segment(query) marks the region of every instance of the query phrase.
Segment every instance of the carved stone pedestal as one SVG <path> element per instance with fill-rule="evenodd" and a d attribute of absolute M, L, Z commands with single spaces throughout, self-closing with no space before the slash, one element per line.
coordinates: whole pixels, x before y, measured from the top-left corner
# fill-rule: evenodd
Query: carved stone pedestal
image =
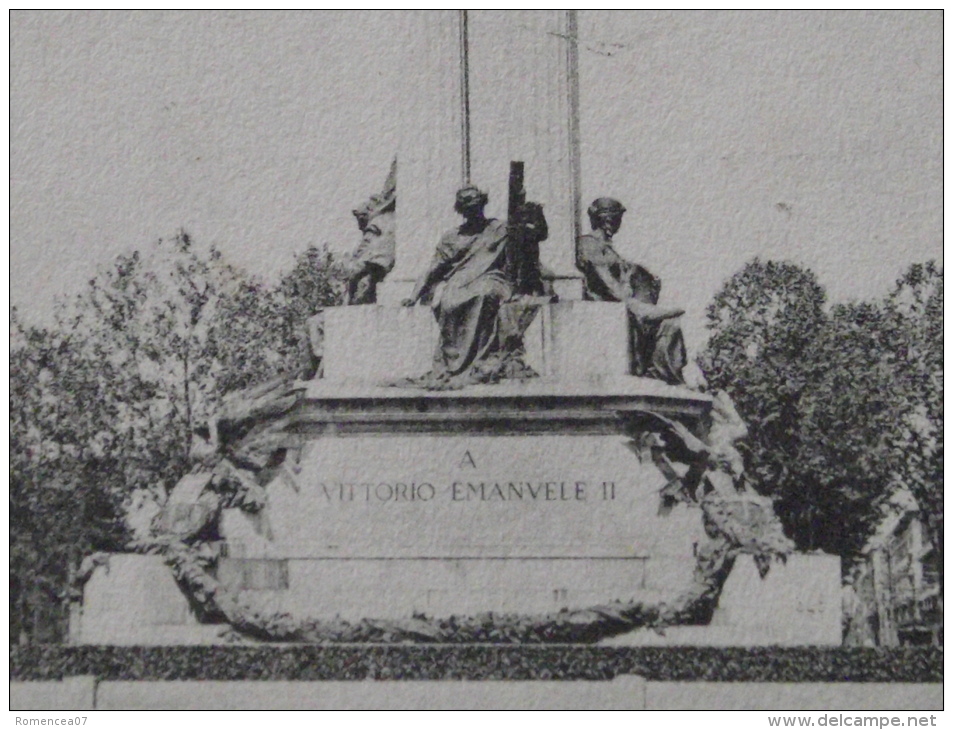
<path fill-rule="evenodd" d="M 196 603 L 247 636 L 285 641 L 382 640 L 486 641 L 503 632 L 514 641 L 587 641 L 659 622 L 712 625 L 685 628 L 697 644 L 736 640 L 752 627 L 754 643 L 784 642 L 791 616 L 761 617 L 739 610 L 737 597 L 720 609 L 716 600 L 738 550 L 767 545 L 765 555 L 778 552 L 769 503 L 736 490 L 727 474 L 702 478 L 720 462 L 707 456 L 718 447 L 710 395 L 627 374 L 627 318 L 622 305 L 575 301 L 539 306 L 524 336 L 525 361 L 539 376 L 438 391 L 384 384 L 428 371 L 437 334 L 430 309 L 358 305 L 326 311 L 324 325 L 325 377 L 291 386 L 276 384 L 237 395 L 213 424 L 219 461 L 184 478 L 169 504 L 188 499 L 220 509 L 193 511 L 203 519 L 181 534 L 218 534 L 218 559 L 203 565 L 189 562 L 189 542 L 180 540 L 166 558 Z M 102 641 L 108 617 L 119 611 L 114 593 L 102 594 L 103 577 L 94 572 L 85 602 L 91 611 L 77 641 Z M 821 603 L 797 607 L 795 619 L 808 628 L 815 614 L 823 625 L 810 640 L 830 641 L 831 590 L 824 590 Z M 138 641 L 161 643 L 171 633 L 159 629 L 134 632 Z M 801 569 L 784 588 L 804 597 L 807 574 Z M 218 633 L 188 636 L 215 642 L 227 633 L 223 622 Z M 743 583 L 754 598 L 762 584 L 751 582 L 748 569 Z M 629 635 L 634 643 L 644 642 L 644 630 Z"/>
<path fill-rule="evenodd" d="M 668 482 L 651 459 L 634 454 L 634 441 L 624 432 L 627 409 L 650 409 L 694 422 L 706 418 L 708 398 L 657 383 L 632 378 L 609 385 L 561 386 L 558 381 L 538 379 L 438 393 L 317 381 L 309 386 L 302 406 L 290 415 L 287 427 L 289 452 L 280 475 L 268 486 L 267 521 L 225 522 L 230 555 L 284 562 L 288 586 L 251 595 L 257 605 L 300 615 L 349 618 L 407 618 L 415 613 L 439 617 L 492 611 L 535 614 L 620 600 L 658 599 L 692 579 L 694 545 L 703 538 L 700 508 L 683 504 L 660 516 L 660 492 Z"/>

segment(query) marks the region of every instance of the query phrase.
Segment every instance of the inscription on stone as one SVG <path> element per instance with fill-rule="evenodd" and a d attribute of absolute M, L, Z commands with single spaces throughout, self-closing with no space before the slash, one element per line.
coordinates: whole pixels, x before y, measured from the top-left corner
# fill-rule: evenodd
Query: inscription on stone
<path fill-rule="evenodd" d="M 434 436 L 426 435 L 395 435 L 385 438 L 370 436 L 325 438 L 308 446 L 269 490 L 267 518 L 274 554 L 298 558 L 322 556 L 375 558 L 432 557 L 641 557 L 662 548 L 689 556 L 701 522 L 697 514 L 658 514 L 659 492 L 668 482 L 652 463 L 640 461 L 623 435 Z"/>
<path fill-rule="evenodd" d="M 526 501 L 531 502 L 581 502 L 590 499 L 615 500 L 615 481 L 588 482 L 584 481 L 529 481 L 491 482 L 455 481 L 448 485 L 435 486 L 432 482 L 419 482 L 339 482 L 319 483 L 318 488 L 327 502 L 428 502 L 442 497 L 454 502 Z"/>

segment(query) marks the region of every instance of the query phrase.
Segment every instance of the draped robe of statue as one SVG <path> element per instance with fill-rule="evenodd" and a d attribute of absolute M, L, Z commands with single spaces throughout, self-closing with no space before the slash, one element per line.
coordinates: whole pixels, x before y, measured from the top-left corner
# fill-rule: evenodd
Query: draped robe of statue
<path fill-rule="evenodd" d="M 681 328 L 674 319 L 657 320 L 653 317 L 661 287 L 660 280 L 643 267 L 625 260 L 614 249 L 610 241 L 597 235 L 589 234 L 581 237 L 577 249 L 577 266 L 584 276 L 585 298 L 590 300 L 626 302 L 628 308 L 631 334 L 631 370 L 633 375 L 655 378 L 671 384 L 684 384 L 682 370 L 688 361 Z"/>
<path fill-rule="evenodd" d="M 440 330 L 440 340 L 434 361 L 434 370 L 427 376 L 430 381 L 471 380 L 476 383 L 484 380 L 483 371 L 492 369 L 501 350 L 502 340 L 500 314 L 502 305 L 513 294 L 513 285 L 506 274 L 507 226 L 497 219 L 483 219 L 472 224 L 467 223 L 444 234 L 440 240 L 428 269 L 417 285 L 414 298 L 426 301 L 433 297 L 435 314 Z"/>

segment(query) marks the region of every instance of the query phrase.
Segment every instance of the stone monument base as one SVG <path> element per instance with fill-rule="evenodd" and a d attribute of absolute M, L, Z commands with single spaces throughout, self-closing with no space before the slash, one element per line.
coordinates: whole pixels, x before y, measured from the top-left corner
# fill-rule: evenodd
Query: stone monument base
<path fill-rule="evenodd" d="M 263 386 L 228 402 L 211 430 L 220 460 L 185 477 L 170 496 L 166 527 L 179 586 L 156 558 L 120 557 L 88 582 L 77 641 L 119 643 L 217 642 L 229 627 L 198 624 L 193 607 L 212 621 L 225 617 L 249 636 L 285 641 L 387 640 L 379 621 L 439 640 L 470 641 L 486 635 L 481 617 L 492 613 L 515 641 L 539 641 L 535 626 L 558 624 L 546 640 L 591 640 L 655 621 L 706 623 L 739 534 L 758 541 L 777 526 L 758 518 L 765 511 L 728 482 L 700 481 L 710 468 L 711 396 L 628 374 L 627 314 L 623 305 L 575 301 L 531 306 L 532 322 L 524 336 L 525 361 L 538 376 L 452 390 L 414 388 L 412 377 L 427 370 L 436 340 L 432 315 L 426 308 L 343 307 L 325 313 L 325 378 L 305 383 Z M 796 625 L 799 640 L 826 644 L 839 639 L 839 615 L 830 596 L 840 583 L 836 570 L 806 571 L 798 561 L 752 581 L 750 562 L 740 561 L 709 628 L 678 626 L 702 643 L 745 641 L 784 644 L 781 631 Z M 218 559 L 204 565 L 188 545 L 199 534 L 216 535 Z M 189 586 L 192 607 L 173 597 L 180 586 Z M 626 634 L 622 641 L 644 641 L 645 631 Z M 436 627 L 453 617 L 449 635 Z M 783 600 L 786 591 L 805 604 Z"/>
<path fill-rule="evenodd" d="M 793 554 L 782 564 L 774 564 L 767 575 L 762 579 L 750 555 L 737 558 L 731 574 L 725 584 L 710 623 L 704 626 L 674 626 L 660 632 L 644 629 L 605 639 L 601 643 L 606 645 L 629 646 L 840 646 L 842 642 L 842 614 L 840 580 L 841 562 L 838 556 L 822 554 Z"/>
<path fill-rule="evenodd" d="M 702 427 L 709 405 L 707 396 L 649 380 L 619 377 L 569 386 L 541 378 L 442 392 L 313 381 L 284 421 L 279 444 L 288 454 L 266 485 L 267 507 L 260 513 L 225 508 L 218 524 L 225 546 L 214 575 L 224 589 L 259 614 L 330 620 L 441 618 L 488 613 L 533 616 L 620 602 L 670 603 L 692 581 L 698 545 L 706 539 L 700 506 L 682 501 L 664 508 L 659 496 L 670 480 L 640 442 L 643 433 L 632 416 L 649 412 Z M 837 558 L 794 555 L 787 565 L 775 564 L 764 581 L 748 558 L 739 558 L 709 626 L 671 627 L 663 635 L 639 629 L 611 640 L 625 644 L 769 645 L 774 644 L 837 644 L 840 640 Z M 117 555 L 95 570 L 85 589 L 83 610 L 75 622 L 74 641 L 81 643 L 150 644 L 217 643 L 231 633 L 227 625 L 200 624 L 161 556 Z"/>
<path fill-rule="evenodd" d="M 632 437 L 624 432 L 626 409 L 647 409 L 698 422 L 709 408 L 706 396 L 653 381 L 624 377 L 600 384 L 562 385 L 539 378 L 444 392 L 315 382 L 309 385 L 303 403 L 287 420 L 289 456 L 268 488 L 268 509 L 260 516 L 229 509 L 221 522 L 229 556 L 220 566 L 220 581 L 246 593 L 256 610 L 322 617 L 399 619 L 422 614 L 433 617 L 491 612 L 539 614 L 621 600 L 662 600 L 668 590 L 691 581 L 696 543 L 704 538 L 699 507 L 682 504 L 660 516 L 658 494 L 667 481 L 650 459 L 635 454 Z"/>
<path fill-rule="evenodd" d="M 587 561 L 587 568 L 595 568 L 595 579 L 578 570 L 564 570 L 555 560 L 544 570 L 521 572 L 521 561 L 515 560 L 501 571 L 491 560 L 484 563 L 486 582 L 475 580 L 473 566 L 463 561 L 434 561 L 421 571 L 421 562 L 407 565 L 409 578 L 421 573 L 420 586 L 398 585 L 393 568 L 383 563 L 362 566 L 340 561 L 289 561 L 306 563 L 290 570 L 285 588 L 263 588 L 268 569 L 258 568 L 258 584 L 254 580 L 242 588 L 242 599 L 260 605 L 321 612 L 329 618 L 360 600 L 370 615 L 402 617 L 413 611 L 448 615 L 466 605 L 447 591 L 451 585 L 460 588 L 473 602 L 473 613 L 489 603 L 497 610 L 506 605 L 513 610 L 550 611 L 561 604 L 584 603 L 591 606 L 633 579 L 625 570 L 634 565 L 649 566 L 645 558 L 619 562 L 618 574 L 602 569 L 608 561 Z M 599 642 L 609 646 L 837 646 L 841 644 L 841 617 L 838 557 L 825 555 L 791 555 L 786 565 L 776 563 L 764 580 L 760 578 L 750 558 L 739 558 L 709 625 L 669 627 L 660 633 L 650 629 L 640 629 Z M 85 587 L 83 606 L 74 613 L 72 644 L 163 645 L 234 643 L 228 624 L 200 624 L 160 556 L 117 554 L 98 567 Z M 250 576 L 244 561 L 225 561 L 221 577 L 228 583 L 239 570 Z M 573 585 L 565 593 L 549 592 L 551 585 Z M 435 578 L 443 588 L 438 594 L 426 588 Z M 526 574 L 536 575 L 537 586 L 527 585 Z M 404 597 L 416 594 L 422 599 L 418 605 Z M 527 596 L 519 595 L 521 586 L 527 586 Z M 579 585 L 588 581 L 589 594 Z M 374 584 L 373 575 L 383 580 Z"/>
<path fill-rule="evenodd" d="M 197 645 L 218 643 L 226 627 L 200 622 L 162 557 L 155 555 L 111 554 L 97 566 L 83 588 L 82 605 L 74 605 L 70 618 L 70 642 L 77 644 L 141 645 Z"/>

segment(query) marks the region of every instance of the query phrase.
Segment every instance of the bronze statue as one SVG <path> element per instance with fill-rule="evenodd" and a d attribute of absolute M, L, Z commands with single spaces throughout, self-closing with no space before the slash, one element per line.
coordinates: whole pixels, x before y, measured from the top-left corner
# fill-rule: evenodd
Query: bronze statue
<path fill-rule="evenodd" d="M 620 229 L 625 208 L 620 202 L 611 198 L 601 197 L 594 201 L 588 210 L 592 231 L 579 239 L 576 251 L 576 263 L 584 278 L 585 298 L 591 300 L 625 302 L 629 313 L 631 336 L 631 371 L 633 375 L 656 378 L 672 384 L 684 384 L 682 372 L 687 360 L 683 336 L 680 328 L 673 320 L 684 313 L 682 309 L 658 306 L 661 281 L 640 265 L 625 260 L 612 247 L 612 238 Z"/>
<path fill-rule="evenodd" d="M 382 193 L 374 195 L 359 207 L 352 211 L 362 235 L 361 243 L 352 255 L 347 274 L 346 302 L 350 305 L 376 303 L 377 286 L 395 266 L 396 158 L 385 182 Z"/>
<path fill-rule="evenodd" d="M 431 388 L 456 387 L 479 382 L 490 382 L 506 377 L 532 377 L 537 374 L 520 362 L 520 329 L 526 325 L 515 304 L 506 304 L 517 291 L 512 275 L 509 247 L 513 228 L 498 220 L 486 217 L 484 211 L 488 198 L 487 194 L 472 185 L 457 191 L 455 209 L 464 219 L 464 223 L 441 237 L 429 268 L 417 283 L 411 296 L 401 303 L 405 306 L 412 306 L 419 302 L 428 303 L 435 298 L 434 312 L 440 328 L 440 339 L 432 371 L 416 381 L 418 385 Z M 527 238 L 545 226 L 540 206 L 534 206 L 532 216 L 522 215 L 519 220 L 532 219 L 536 226 L 520 233 Z"/>

